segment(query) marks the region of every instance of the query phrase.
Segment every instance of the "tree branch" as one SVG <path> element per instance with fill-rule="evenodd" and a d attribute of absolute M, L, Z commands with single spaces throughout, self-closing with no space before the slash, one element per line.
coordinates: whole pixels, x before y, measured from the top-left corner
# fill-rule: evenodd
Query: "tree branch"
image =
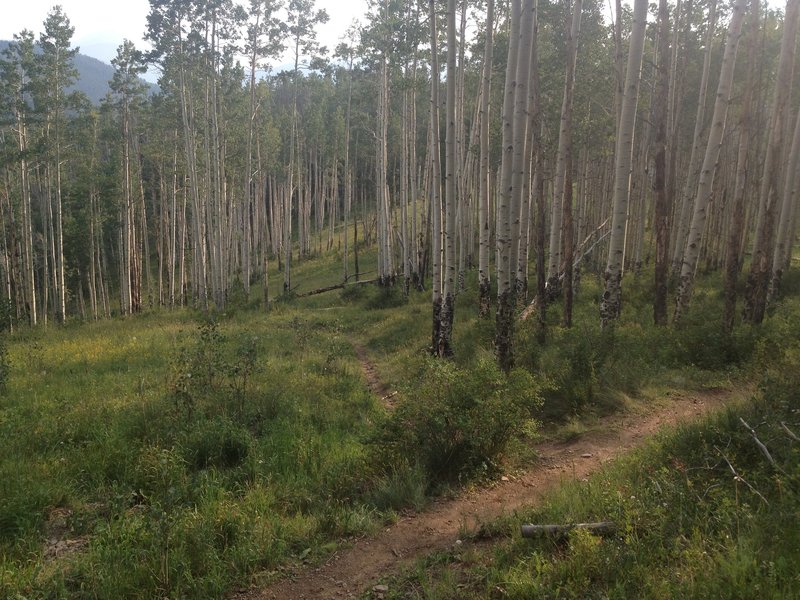
<path fill-rule="evenodd" d="M 762 453 L 767 459 L 770 464 L 777 470 L 785 475 L 785 472 L 777 464 L 771 455 L 769 451 L 765 445 L 761 442 L 757 436 L 755 430 L 740 416 L 740 421 L 745 428 L 749 431 L 754 441 Z"/>
<path fill-rule="evenodd" d="M 613 522 L 598 522 L 594 523 L 558 524 L 537 525 L 529 524 L 521 525 L 521 534 L 523 538 L 552 537 L 564 537 L 574 529 L 583 529 L 588 531 L 593 534 L 606 536 L 614 534 L 617 530 L 617 525 Z"/>
<path fill-rule="evenodd" d="M 786 433 L 793 441 L 800 442 L 800 438 L 789 429 L 785 422 L 781 422 L 781 426 Z"/>
<path fill-rule="evenodd" d="M 715 450 L 720 454 L 727 464 L 730 470 L 734 477 L 734 481 L 740 481 L 743 483 L 755 494 L 767 505 L 769 505 L 769 503 L 763 495 L 755 488 L 748 482 L 741 477 L 737 472 L 733 466 L 730 461 L 722 451 L 714 445 Z"/>

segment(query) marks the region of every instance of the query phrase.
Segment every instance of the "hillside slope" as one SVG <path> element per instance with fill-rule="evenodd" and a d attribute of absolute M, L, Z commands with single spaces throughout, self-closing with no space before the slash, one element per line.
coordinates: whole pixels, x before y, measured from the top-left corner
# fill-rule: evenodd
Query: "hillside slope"
<path fill-rule="evenodd" d="M 99 104 L 110 90 L 109 83 L 114 73 L 114 68 L 110 65 L 90 56 L 78 53 L 74 61 L 78 74 L 78 79 L 75 85 L 68 88 L 69 92 L 76 90 L 85 94 L 93 104 Z M 0 40 L 0 52 L 6 49 L 11 41 L 5 40 Z M 154 89 L 152 85 L 148 84 Z"/>

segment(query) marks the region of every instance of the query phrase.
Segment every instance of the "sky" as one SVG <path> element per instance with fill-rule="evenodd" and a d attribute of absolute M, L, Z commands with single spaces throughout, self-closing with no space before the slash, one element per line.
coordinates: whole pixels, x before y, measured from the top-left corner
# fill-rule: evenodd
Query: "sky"
<path fill-rule="evenodd" d="M 5 0 L 0 20 L 0 39 L 8 39 L 25 28 L 32 30 L 37 37 L 43 28 L 42 24 L 51 7 L 59 2 L 75 28 L 72 46 L 79 46 L 82 53 L 109 63 L 116 54 L 116 49 L 126 37 L 140 48 L 147 48 L 142 39 L 146 26 L 146 17 L 149 10 L 149 0 L 39 0 Z M 317 0 L 317 7 L 326 9 L 330 17 L 329 22 L 319 28 L 318 40 L 330 49 L 334 48 L 354 19 L 362 17 L 366 10 L 366 0 Z M 771 6 L 783 5 L 783 0 L 769 0 Z M 287 54 L 281 62 L 288 65 L 291 61 Z M 155 82 L 156 74 L 151 73 L 148 78 Z"/>
<path fill-rule="evenodd" d="M 60 4 L 75 30 L 72 46 L 79 46 L 82 53 L 109 63 L 116 54 L 116 49 L 125 38 L 133 41 L 138 48 L 146 48 L 143 38 L 149 6 L 149 0 L 6 0 L 0 16 L 0 39 L 10 40 L 14 34 L 26 28 L 31 30 L 38 37 L 47 14 L 54 4 Z M 334 48 L 355 18 L 360 18 L 366 11 L 366 0 L 317 0 L 317 7 L 326 9 L 330 18 L 329 22 L 318 29 L 318 40 L 330 49 Z"/>

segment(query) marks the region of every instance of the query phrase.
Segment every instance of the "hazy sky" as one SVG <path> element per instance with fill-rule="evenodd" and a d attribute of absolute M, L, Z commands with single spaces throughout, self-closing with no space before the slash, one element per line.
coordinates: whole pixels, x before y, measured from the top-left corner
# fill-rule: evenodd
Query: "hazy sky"
<path fill-rule="evenodd" d="M 143 37 L 149 5 L 147 0 L 25 0 L 3 0 L 4 6 L 0 15 L 0 39 L 9 39 L 24 28 L 31 29 L 37 37 L 42 29 L 42 24 L 52 5 L 60 3 L 75 29 L 73 44 L 80 47 L 82 53 L 109 62 L 115 56 L 117 47 L 124 38 L 131 39 L 139 48 L 144 48 Z M 331 20 L 319 29 L 319 41 L 330 48 L 334 47 L 355 18 L 361 18 L 365 11 L 366 0 L 317 0 L 317 6 L 326 9 Z M 784 0 L 769 0 L 770 6 L 784 6 Z"/>
<path fill-rule="evenodd" d="M 4 7 L 0 13 L 0 39 L 8 39 L 25 28 L 32 30 L 36 36 L 43 30 L 42 25 L 50 8 L 56 4 L 60 4 L 74 27 L 73 46 L 79 46 L 82 53 L 109 62 L 116 54 L 116 49 L 124 38 L 130 39 L 140 48 L 144 47 L 142 37 L 146 27 L 146 17 L 149 11 L 149 1 L 142 0 L 3 0 Z M 355 18 L 360 18 L 365 12 L 366 0 L 317 0 L 317 7 L 326 9 L 330 17 L 329 23 L 319 28 L 319 41 L 330 48 L 334 47 Z"/>

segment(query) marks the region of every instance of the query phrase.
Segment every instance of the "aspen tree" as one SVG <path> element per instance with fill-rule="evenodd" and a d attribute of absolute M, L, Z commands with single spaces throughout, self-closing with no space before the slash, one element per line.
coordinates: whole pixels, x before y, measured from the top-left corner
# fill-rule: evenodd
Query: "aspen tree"
<path fill-rule="evenodd" d="M 263 177 L 255 178 L 255 169 L 262 170 L 258 160 L 254 168 L 258 114 L 261 109 L 257 93 L 256 73 L 262 59 L 277 56 L 283 49 L 284 24 L 277 20 L 275 14 L 282 4 L 273 0 L 250 0 L 250 16 L 253 20 L 248 27 L 249 87 L 249 106 L 246 163 L 242 215 L 240 221 L 242 230 L 240 234 L 240 249 L 242 264 L 242 279 L 245 295 L 249 299 L 252 267 L 252 255 L 255 248 L 255 232 L 251 231 L 252 223 L 251 215 L 255 212 L 256 202 L 261 194 L 255 187 L 263 188 Z M 264 259 L 264 269 L 263 278 L 266 285 L 267 273 L 267 250 L 263 247 Z M 268 294 L 265 294 L 265 306 L 268 306 Z"/>
<path fill-rule="evenodd" d="M 582 0 L 574 0 L 572 20 L 568 30 L 567 43 L 566 72 L 560 119 L 559 134 L 554 177 L 549 250 L 549 258 L 547 275 L 548 279 L 549 297 L 554 298 L 560 295 L 560 283 L 564 268 L 561 251 L 562 245 L 563 219 L 566 169 L 568 156 L 572 151 L 572 129 L 576 63 L 577 59 L 577 45 L 581 22 Z"/>
<path fill-rule="evenodd" d="M 746 9 L 747 0 L 737 0 L 733 8 L 733 12 L 729 25 L 712 119 L 711 126 L 693 205 L 693 215 L 683 257 L 674 318 L 675 323 L 680 321 L 690 302 L 702 237 L 705 229 L 708 207 L 713 191 L 714 176 L 716 171 L 726 122 L 728 108 L 730 101 L 737 51 Z"/>
<path fill-rule="evenodd" d="M 456 261 L 456 193 L 457 189 L 456 106 L 456 0 L 447 0 L 447 60 L 446 113 L 445 168 L 445 183 L 444 264 L 444 280 L 439 335 L 436 353 L 441 357 L 448 357 L 453 355 L 452 340 L 457 265 Z"/>
<path fill-rule="evenodd" d="M 727 233 L 727 245 L 724 266 L 724 279 L 723 283 L 725 303 L 723 318 L 723 332 L 731 333 L 734 326 L 738 276 L 741 266 L 741 257 L 740 250 L 745 228 L 745 196 L 751 173 L 749 153 L 753 128 L 753 106 L 757 65 L 757 57 L 756 53 L 758 42 L 760 0 L 751 0 L 750 17 L 746 55 L 747 59 L 747 76 L 737 129 L 739 133 L 734 191 L 729 229 Z"/>
<path fill-rule="evenodd" d="M 711 60 L 712 47 L 716 25 L 716 12 L 717 0 L 711 0 L 705 43 L 703 70 L 701 79 L 693 139 L 689 161 L 687 177 L 684 183 L 684 189 L 679 203 L 676 207 L 674 232 L 675 244 L 673 255 L 673 272 L 677 275 L 681 272 L 682 259 L 691 220 L 696 183 L 700 168 L 697 158 L 699 154 L 705 129 L 705 111 Z M 687 12 L 687 29 L 690 23 L 691 14 Z"/>
<path fill-rule="evenodd" d="M 442 246 L 443 238 L 441 186 L 441 179 L 439 117 L 439 83 L 438 38 L 436 12 L 434 0 L 429 0 L 429 14 L 431 57 L 431 97 L 429 149 L 431 164 L 430 187 L 430 203 L 432 239 L 429 245 L 432 253 L 432 353 L 437 355 L 441 336 L 441 318 L 443 298 L 443 250 Z"/>
<path fill-rule="evenodd" d="M 670 64 L 671 60 L 670 45 L 670 18 L 667 0 L 659 0 L 658 15 L 657 79 L 655 92 L 653 96 L 653 127 L 654 133 L 652 154 L 654 158 L 654 175 L 652 185 L 654 200 L 654 225 L 656 244 L 653 311 L 655 324 L 663 326 L 667 324 L 667 286 L 669 263 L 669 239 L 670 233 L 669 222 L 671 199 L 666 183 L 667 119 L 670 85 Z"/>
<path fill-rule="evenodd" d="M 9 102 L 16 129 L 15 138 L 19 155 L 19 184 L 21 203 L 22 254 L 26 312 L 31 326 L 38 324 L 37 289 L 34 267 L 35 250 L 34 246 L 33 215 L 30 168 L 28 163 L 29 143 L 29 108 L 26 96 L 31 93 L 31 87 L 36 77 L 37 63 L 33 33 L 24 29 L 20 34 L 14 36 L 14 40 L 4 52 L 4 57 L 0 62 L 0 71 L 10 94 Z"/>
<path fill-rule="evenodd" d="M 478 207 L 479 249 L 478 266 L 479 276 L 479 313 L 482 318 L 488 316 L 490 307 L 490 284 L 489 261 L 490 229 L 489 216 L 490 204 L 490 179 L 489 132 L 490 110 L 491 84 L 494 38 L 494 0 L 487 0 L 487 12 L 486 16 L 484 53 L 481 80 L 480 133 L 479 203 Z"/>
<path fill-rule="evenodd" d="M 769 283 L 772 272 L 772 261 L 774 256 L 775 224 L 777 208 L 780 201 L 782 156 L 785 139 L 790 130 L 788 105 L 792 84 L 792 76 L 795 59 L 795 48 L 798 26 L 800 19 L 800 0 L 787 0 L 778 70 L 776 79 L 769 130 L 769 140 L 767 145 L 759 196 L 759 202 L 752 262 L 747 279 L 744 318 L 752 323 L 761 324 L 765 315 Z"/>
<path fill-rule="evenodd" d="M 51 206 L 50 202 L 54 200 L 54 216 L 50 223 L 55 229 L 51 242 L 53 264 L 55 307 L 55 315 L 57 322 L 63 322 L 66 317 L 66 285 L 65 270 L 62 188 L 62 178 L 64 162 L 62 158 L 62 149 L 66 112 L 66 88 L 77 78 L 77 72 L 72 64 L 78 49 L 70 49 L 74 28 L 60 6 L 55 6 L 48 14 L 44 24 L 44 32 L 40 38 L 39 44 L 42 49 L 41 61 L 43 66 L 42 75 L 48 83 L 44 86 L 48 125 L 47 134 L 50 153 L 48 164 L 52 193 L 48 198 L 48 211 Z"/>
<path fill-rule="evenodd" d="M 647 12 L 647 0 L 635 0 L 625 83 L 615 150 L 614 187 L 612 221 L 612 229 L 608 253 L 608 259 L 604 275 L 604 291 L 600 306 L 601 326 L 606 328 L 619 318 L 621 307 L 621 288 L 622 268 L 625 240 L 625 231 L 630 190 L 633 138 L 646 24 Z"/>
<path fill-rule="evenodd" d="M 784 271 L 791 258 L 791 243 L 794 237 L 791 226 L 794 221 L 794 214 L 797 209 L 797 199 L 800 194 L 798 188 L 800 184 L 800 109 L 795 120 L 794 132 L 788 158 L 784 180 L 781 209 L 778 224 L 778 229 L 772 265 L 772 277 L 769 294 L 771 299 L 779 290 Z"/>
<path fill-rule="evenodd" d="M 140 241 L 146 232 L 140 229 L 141 222 L 137 217 L 138 186 L 134 180 L 136 169 L 133 162 L 138 162 L 134 141 L 137 134 L 134 128 L 135 113 L 141 103 L 145 88 L 138 78 L 146 69 L 143 56 L 130 41 L 126 40 L 118 47 L 116 58 L 112 60 L 115 70 L 110 86 L 115 97 L 121 123 L 122 163 L 122 200 L 119 211 L 120 217 L 120 269 L 121 283 L 120 288 L 121 300 L 120 305 L 123 315 L 141 312 L 141 257 L 138 251 Z"/>
<path fill-rule="evenodd" d="M 530 150 L 532 146 L 532 132 L 529 121 L 530 97 L 529 91 L 531 76 L 531 51 L 536 20 L 537 4 L 536 0 L 524 0 L 521 9 L 519 43 L 515 78 L 513 128 L 512 142 L 513 148 L 512 159 L 511 200 L 509 204 L 511 229 L 511 253 L 509 262 L 510 276 L 514 290 L 512 295 L 515 306 L 524 283 L 518 279 L 523 210 L 523 193 L 527 186 L 525 178 L 530 160 Z"/>
<path fill-rule="evenodd" d="M 499 366 L 507 372 L 513 365 L 513 331 L 515 304 L 515 282 L 512 276 L 512 246 L 516 241 L 512 236 L 513 196 L 512 182 L 514 118 L 516 79 L 520 37 L 521 0 L 511 0 L 511 25 L 504 91 L 502 123 L 502 159 L 498 182 L 499 194 L 496 225 L 498 300 L 496 315 L 495 349 Z"/>

